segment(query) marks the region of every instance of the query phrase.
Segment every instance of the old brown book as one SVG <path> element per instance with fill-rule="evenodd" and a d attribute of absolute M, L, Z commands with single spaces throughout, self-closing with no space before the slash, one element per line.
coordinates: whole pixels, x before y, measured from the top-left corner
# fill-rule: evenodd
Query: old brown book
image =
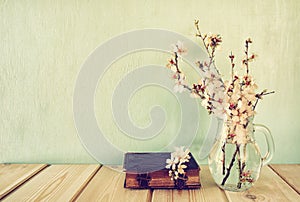
<path fill-rule="evenodd" d="M 170 158 L 171 153 L 167 152 L 162 152 L 160 153 L 126 153 L 124 161 L 124 168 L 126 172 L 126 176 L 124 186 L 126 188 L 134 188 L 138 189 L 153 188 L 173 188 L 182 189 L 199 188 L 201 187 L 200 180 L 200 168 L 193 156 L 190 154 L 191 158 L 187 164 L 186 172 L 186 176 L 184 179 L 172 180 L 169 175 L 169 169 L 165 169 L 166 163 L 166 159 Z"/>

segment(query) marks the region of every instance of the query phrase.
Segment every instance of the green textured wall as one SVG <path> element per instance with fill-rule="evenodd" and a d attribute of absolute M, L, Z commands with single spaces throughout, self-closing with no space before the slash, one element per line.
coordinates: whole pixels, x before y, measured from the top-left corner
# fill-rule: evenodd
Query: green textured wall
<path fill-rule="evenodd" d="M 37 162 L 60 163 L 65 162 L 88 163 L 95 162 L 83 148 L 78 138 L 73 119 L 72 101 L 75 82 L 81 66 L 89 54 L 100 44 L 114 36 L 131 30 L 147 28 L 162 28 L 181 33 L 194 41 L 193 19 L 199 18 L 202 30 L 220 33 L 225 40 L 217 58 L 217 63 L 223 73 L 227 75 L 229 65 L 227 56 L 231 49 L 238 55 L 243 51 L 243 40 L 250 36 L 254 41 L 252 48 L 259 56 L 252 68 L 257 82 L 261 88 L 275 89 L 276 94 L 265 98 L 259 105 L 256 121 L 267 125 L 273 133 L 276 146 L 276 153 L 272 162 L 277 163 L 300 163 L 299 153 L 300 131 L 299 117 L 300 111 L 299 100 L 300 74 L 299 61 L 300 1 L 271 0 L 263 1 L 205 1 L 201 0 L 183 1 L 118 1 L 114 0 L 106 1 L 87 0 L 67 1 L 53 0 L 36 1 L 32 0 L 12 1 L 0 0 L 0 136 L 0 162 Z M 125 57 L 112 66 L 97 91 L 95 99 L 99 99 L 100 94 L 109 96 L 111 88 L 104 85 L 113 85 L 124 71 L 146 63 L 165 64 L 168 55 L 149 52 L 142 52 Z M 173 96 L 169 95 L 162 100 L 147 99 L 148 94 L 164 95 L 162 89 L 150 88 L 136 95 L 131 102 L 130 109 L 134 121 L 141 125 L 148 123 L 148 108 L 135 107 L 140 102 L 147 106 L 158 100 L 167 110 L 173 110 L 173 121 L 167 128 L 170 135 L 178 118 L 176 103 L 166 104 L 166 100 L 171 100 Z M 101 111 L 101 106 L 96 106 L 97 117 L 107 134 L 113 134 L 112 141 L 121 147 L 129 143 L 117 137 L 118 133 L 110 119 L 106 117 L 105 111 Z M 149 144 L 149 149 L 154 148 L 163 141 L 159 139 Z M 164 141 L 168 141 L 169 136 L 165 136 Z"/>

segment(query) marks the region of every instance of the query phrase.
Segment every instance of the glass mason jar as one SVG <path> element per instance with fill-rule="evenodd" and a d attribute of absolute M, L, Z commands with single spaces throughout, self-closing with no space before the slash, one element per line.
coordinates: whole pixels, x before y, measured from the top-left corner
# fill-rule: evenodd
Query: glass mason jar
<path fill-rule="evenodd" d="M 219 120 L 223 127 L 219 127 L 218 131 L 220 134 L 218 139 L 213 146 L 210 152 L 208 159 L 209 168 L 215 182 L 220 188 L 231 191 L 244 191 L 250 188 L 255 183 L 259 176 L 262 166 L 267 164 L 272 158 L 274 151 L 274 142 L 269 129 L 263 125 L 257 124 L 253 124 L 253 116 L 248 121 L 247 125 L 244 127 L 246 132 L 243 136 L 241 141 L 239 136 L 242 134 L 229 134 L 228 128 L 235 127 L 228 121 Z M 255 140 L 254 136 L 258 131 L 265 135 L 268 148 L 266 155 L 263 157 L 260 152 L 260 150 Z"/>

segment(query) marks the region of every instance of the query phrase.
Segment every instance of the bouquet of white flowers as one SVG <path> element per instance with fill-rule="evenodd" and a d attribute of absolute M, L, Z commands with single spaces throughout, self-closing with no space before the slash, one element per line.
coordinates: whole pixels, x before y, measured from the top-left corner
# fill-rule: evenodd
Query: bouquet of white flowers
<path fill-rule="evenodd" d="M 270 92 L 264 90 L 260 92 L 255 92 L 258 88 L 249 72 L 249 63 L 255 60 L 257 56 L 256 54 L 249 54 L 249 45 L 253 42 L 250 38 L 245 41 L 244 59 L 242 61 L 242 65 L 245 69 L 245 73 L 243 76 L 239 76 L 235 71 L 236 66 L 234 62 L 235 56 L 231 53 L 229 57 L 231 64 L 231 80 L 224 82 L 218 70 L 215 66 L 215 54 L 222 41 L 222 37 L 218 34 L 207 35 L 200 32 L 199 21 L 195 21 L 195 26 L 197 31 L 196 36 L 201 39 L 208 55 L 208 61 L 197 61 L 196 63 L 202 73 L 203 77 L 199 83 L 188 85 L 185 74 L 181 70 L 179 67 L 179 58 L 186 54 L 187 50 L 180 41 L 173 45 L 173 56 L 169 61 L 167 65 L 174 73 L 173 77 L 175 81 L 174 91 L 179 92 L 186 90 L 190 92 L 192 97 L 202 99 L 202 105 L 207 109 L 209 114 L 213 114 L 231 123 L 229 129 L 228 138 L 234 142 L 240 143 L 245 142 L 246 134 L 246 130 L 249 120 L 249 118 L 254 116 L 256 112 L 255 109 L 259 100 L 264 96 L 268 94 L 274 93 L 274 91 Z"/>

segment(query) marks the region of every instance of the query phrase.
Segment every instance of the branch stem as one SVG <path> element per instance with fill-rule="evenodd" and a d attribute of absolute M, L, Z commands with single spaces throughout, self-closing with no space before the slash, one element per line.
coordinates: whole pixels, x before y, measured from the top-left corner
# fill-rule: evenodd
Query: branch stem
<path fill-rule="evenodd" d="M 235 160 L 237 154 L 239 149 L 239 146 L 240 145 L 236 144 L 236 149 L 231 160 L 229 167 L 227 168 L 227 172 L 222 181 L 221 185 L 222 185 L 223 187 L 226 182 L 230 174 L 232 168 L 234 164 Z"/>

